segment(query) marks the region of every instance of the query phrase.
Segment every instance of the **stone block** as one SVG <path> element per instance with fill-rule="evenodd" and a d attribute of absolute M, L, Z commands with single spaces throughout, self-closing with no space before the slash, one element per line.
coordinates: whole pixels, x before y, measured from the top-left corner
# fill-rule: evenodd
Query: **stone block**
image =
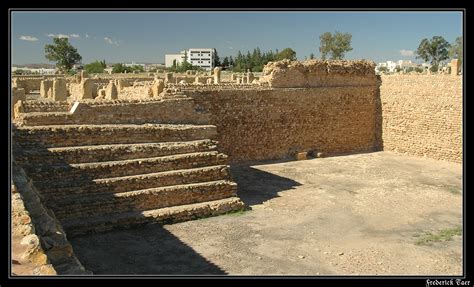
<path fill-rule="evenodd" d="M 296 155 L 296 160 L 304 160 L 308 159 L 308 153 L 306 152 L 298 152 Z"/>
<path fill-rule="evenodd" d="M 52 99 L 55 101 L 66 101 L 67 99 L 68 93 L 66 84 L 65 80 L 61 78 L 58 78 L 53 81 L 52 90 Z"/>

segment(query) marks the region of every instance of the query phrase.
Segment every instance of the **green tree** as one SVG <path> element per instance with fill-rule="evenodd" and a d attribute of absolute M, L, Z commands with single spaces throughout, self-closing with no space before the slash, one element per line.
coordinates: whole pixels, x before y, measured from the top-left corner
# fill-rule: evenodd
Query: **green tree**
<path fill-rule="evenodd" d="M 296 60 L 296 52 L 290 48 L 286 48 L 280 52 L 277 56 L 277 60 L 289 59 L 290 60 Z"/>
<path fill-rule="evenodd" d="M 351 46 L 352 35 L 348 33 L 342 33 L 337 31 L 333 34 L 329 32 L 326 32 L 320 35 L 320 46 L 319 50 L 321 54 L 321 57 L 324 61 L 329 55 L 331 60 L 344 59 L 345 53 L 354 49 Z"/>
<path fill-rule="evenodd" d="M 49 44 L 45 45 L 45 58 L 51 61 L 55 61 L 58 69 L 63 72 L 68 72 L 75 64 L 79 63 L 82 59 L 81 55 L 77 51 L 77 49 L 70 44 L 68 38 L 53 38 L 53 44 Z"/>
<path fill-rule="evenodd" d="M 26 74 L 26 71 L 21 69 L 19 69 L 15 71 L 12 73 L 16 75 L 21 75 Z"/>
<path fill-rule="evenodd" d="M 463 40 L 461 36 L 458 36 L 455 41 L 451 46 L 449 53 L 450 57 L 453 59 L 459 59 L 462 63 L 463 55 Z"/>
<path fill-rule="evenodd" d="M 106 66 L 105 60 L 101 61 L 97 61 L 97 60 L 93 62 L 85 65 L 84 68 L 86 72 L 91 74 L 94 73 L 103 73 Z"/>
<path fill-rule="evenodd" d="M 433 68 L 432 71 L 437 70 L 439 63 L 449 58 L 449 49 L 451 45 L 441 36 L 433 36 L 431 40 L 426 39 L 426 38 L 421 41 L 416 53 L 417 54 L 416 58 L 420 58 L 432 64 Z"/>
<path fill-rule="evenodd" d="M 311 53 L 309 57 L 311 59 L 315 59 L 315 57 L 313 53 Z"/>
<path fill-rule="evenodd" d="M 131 67 L 131 71 L 134 72 L 144 72 L 144 67 L 141 65 L 134 65 Z"/>
<path fill-rule="evenodd" d="M 229 58 L 226 56 L 223 60 L 222 64 L 223 66 L 224 67 L 228 67 L 229 65 Z"/>
<path fill-rule="evenodd" d="M 222 66 L 221 65 L 220 58 L 219 58 L 217 50 L 214 47 L 214 67 Z"/>
<path fill-rule="evenodd" d="M 115 63 L 112 67 L 112 73 L 131 73 L 133 71 L 131 67 L 128 67 L 120 63 L 116 64 Z"/>
<path fill-rule="evenodd" d="M 381 72 L 388 72 L 388 68 L 383 66 L 381 67 L 380 67 L 377 69 Z"/>

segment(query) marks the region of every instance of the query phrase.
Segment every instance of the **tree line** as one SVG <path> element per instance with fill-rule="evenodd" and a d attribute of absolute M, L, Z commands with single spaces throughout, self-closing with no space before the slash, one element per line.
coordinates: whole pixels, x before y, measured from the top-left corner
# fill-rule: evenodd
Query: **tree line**
<path fill-rule="evenodd" d="M 285 59 L 296 60 L 296 52 L 291 48 L 286 48 L 281 51 L 273 50 L 263 52 L 258 46 L 254 50 L 243 53 L 239 50 L 236 56 L 225 56 L 221 62 L 216 49 L 214 57 L 214 66 L 219 66 L 237 72 L 244 72 L 248 70 L 255 72 L 261 72 L 266 64 L 271 61 L 277 61 Z M 416 57 L 431 63 L 433 69 L 437 69 L 438 65 L 445 60 L 452 58 L 456 58 L 462 61 L 463 57 L 463 45 L 461 36 L 457 37 L 452 45 L 440 36 L 435 36 L 430 39 L 422 39 L 415 53 Z M 76 49 L 69 43 L 68 38 L 53 38 L 53 44 L 45 44 L 45 57 L 51 61 L 55 61 L 58 69 L 63 73 L 71 71 L 72 67 L 83 59 Z M 345 58 L 345 53 L 354 49 L 351 46 L 352 35 L 348 33 L 342 33 L 338 31 L 333 33 L 327 32 L 320 35 L 319 51 L 321 55 L 321 59 L 339 60 Z M 115 64 L 112 68 L 112 73 L 124 73 L 143 72 L 143 67 L 139 65 L 129 67 L 122 64 Z M 182 64 L 174 63 L 173 67 L 167 69 L 168 71 L 181 72 L 188 70 L 201 70 L 201 67 L 190 65 L 186 56 Z M 85 70 L 90 73 L 103 73 L 106 66 L 105 60 L 101 61 L 95 61 L 84 66 Z M 315 58 L 312 52 L 309 57 L 311 60 Z"/>
<path fill-rule="evenodd" d="M 455 41 L 451 44 L 447 41 L 441 36 L 434 36 L 430 39 L 426 38 L 422 39 L 416 51 L 416 58 L 422 59 L 427 62 L 430 62 L 431 66 L 431 71 L 435 72 L 438 70 L 439 64 L 446 60 L 451 59 L 459 59 L 462 64 L 463 56 L 463 42 L 461 36 L 457 37 Z"/>

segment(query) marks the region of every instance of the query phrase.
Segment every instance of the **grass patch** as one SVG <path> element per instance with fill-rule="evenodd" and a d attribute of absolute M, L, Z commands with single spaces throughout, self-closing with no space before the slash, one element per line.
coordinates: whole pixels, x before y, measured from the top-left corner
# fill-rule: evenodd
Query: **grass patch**
<path fill-rule="evenodd" d="M 462 228 L 460 227 L 456 227 L 454 228 L 442 229 L 435 233 L 430 232 L 426 232 L 423 234 L 418 234 L 414 235 L 414 237 L 418 237 L 418 241 L 417 239 L 415 243 L 417 245 L 425 245 L 429 246 L 436 242 L 451 241 L 453 236 L 460 235 L 462 234 Z"/>
<path fill-rule="evenodd" d="M 461 190 L 455 186 L 447 186 L 447 191 L 453 194 L 461 194 Z"/>
<path fill-rule="evenodd" d="M 226 214 L 226 215 L 233 216 L 240 216 L 244 214 L 247 210 L 245 209 L 239 209 L 241 210 L 237 210 L 231 211 L 227 213 Z"/>

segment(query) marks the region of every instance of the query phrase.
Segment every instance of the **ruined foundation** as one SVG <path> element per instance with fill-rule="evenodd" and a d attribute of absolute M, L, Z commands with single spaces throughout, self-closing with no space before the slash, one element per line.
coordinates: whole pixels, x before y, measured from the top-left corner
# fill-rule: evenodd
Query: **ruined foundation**
<path fill-rule="evenodd" d="M 86 74 L 76 78 L 42 79 L 38 80 L 41 98 L 27 101 L 25 88 L 14 88 L 12 98 L 16 101 L 13 130 L 13 151 L 15 164 L 25 172 L 45 208 L 52 211 L 66 237 L 154 223 L 169 223 L 222 214 L 243 209 L 244 205 L 237 195 L 237 186 L 229 172 L 229 164 L 272 159 L 304 159 L 348 153 L 377 151 L 384 149 L 460 162 L 462 158 L 461 95 L 459 76 L 445 76 L 439 84 L 440 89 L 447 91 L 445 97 L 436 97 L 436 105 L 421 104 L 425 95 L 420 92 L 412 93 L 412 77 L 419 77 L 420 88 L 431 84 L 434 76 L 375 76 L 375 63 L 364 61 L 310 61 L 303 62 L 282 61 L 268 64 L 259 78 L 248 72 L 243 75 L 232 75 L 229 80 L 224 80 L 218 68 L 211 77 L 189 73 L 182 75 L 167 73 L 163 77 L 104 79 L 88 78 Z M 453 90 L 442 84 L 445 80 L 452 84 Z M 27 86 L 24 81 L 17 81 L 17 86 Z M 424 108 L 423 112 L 414 111 L 420 107 Z"/>

